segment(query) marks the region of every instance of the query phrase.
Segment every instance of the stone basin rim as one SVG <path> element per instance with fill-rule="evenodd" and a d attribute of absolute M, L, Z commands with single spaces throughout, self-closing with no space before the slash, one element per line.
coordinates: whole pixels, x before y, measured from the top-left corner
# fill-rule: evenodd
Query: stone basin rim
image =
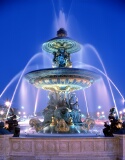
<path fill-rule="evenodd" d="M 47 72 L 51 71 L 56 72 L 57 75 L 62 75 L 60 74 L 64 73 L 68 76 L 70 71 L 71 72 L 72 71 L 73 72 L 74 70 L 75 73 L 70 73 L 71 74 L 77 75 L 75 74 L 80 75 L 81 75 L 81 71 L 83 73 L 89 73 L 98 77 L 98 79 L 102 77 L 97 73 L 94 71 L 93 71 L 86 69 L 72 68 L 65 68 L 61 67 L 63 68 L 59 67 L 61 68 L 49 68 L 34 70 L 29 72 L 24 75 L 25 78 L 28 79 L 26 77 L 31 74 L 37 74 L 41 72 L 45 72 L 49 71 Z M 50 73 L 49 75 L 54 75 L 54 73 Z M 78 72 L 77 74 L 76 72 L 77 70 Z"/>

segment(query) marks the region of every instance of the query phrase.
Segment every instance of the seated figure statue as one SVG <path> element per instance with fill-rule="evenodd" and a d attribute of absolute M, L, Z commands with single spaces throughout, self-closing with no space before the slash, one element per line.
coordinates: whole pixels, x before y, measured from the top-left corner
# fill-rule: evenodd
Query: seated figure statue
<path fill-rule="evenodd" d="M 66 52 L 64 48 L 62 47 L 63 48 L 59 48 L 58 51 L 53 53 L 54 56 L 53 61 L 53 65 L 54 69 L 56 67 L 71 67 L 72 65 L 71 61 L 70 60 L 70 54 Z"/>
<path fill-rule="evenodd" d="M 108 118 L 110 122 L 110 126 L 108 122 L 104 122 L 104 126 L 105 128 L 103 130 L 104 135 L 107 136 L 112 137 L 114 133 L 115 134 L 119 133 L 123 126 L 123 124 L 121 120 L 117 118 L 119 117 L 117 115 L 115 109 L 114 107 L 110 109 L 110 113 L 108 117 Z"/>

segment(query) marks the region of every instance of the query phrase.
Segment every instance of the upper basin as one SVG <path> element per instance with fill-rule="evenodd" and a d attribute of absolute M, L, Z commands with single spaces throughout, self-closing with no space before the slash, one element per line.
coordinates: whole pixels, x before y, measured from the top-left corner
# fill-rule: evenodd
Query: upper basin
<path fill-rule="evenodd" d="M 53 53 L 58 51 L 58 49 L 62 48 L 66 50 L 67 52 L 71 54 L 71 53 L 78 52 L 81 48 L 80 44 L 77 42 L 68 37 L 56 37 L 52 39 L 51 39 L 48 41 L 44 43 L 43 42 L 42 49 L 49 53 Z"/>

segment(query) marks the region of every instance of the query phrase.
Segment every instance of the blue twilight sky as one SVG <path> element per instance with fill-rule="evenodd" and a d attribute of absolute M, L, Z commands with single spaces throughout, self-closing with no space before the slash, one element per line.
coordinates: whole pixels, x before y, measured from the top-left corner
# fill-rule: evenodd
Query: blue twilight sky
<path fill-rule="evenodd" d="M 35 54 L 41 51 L 41 44 L 46 41 L 52 38 L 56 35 L 56 30 L 60 27 L 64 27 L 68 30 L 69 36 L 82 44 L 92 44 L 96 49 L 101 57 L 107 71 L 107 73 L 111 79 L 116 85 L 123 95 L 125 96 L 125 34 L 125 2 L 122 0 L 0 0 L 0 94 L 5 87 L 15 75 L 19 73 L 25 66 L 31 57 Z M 11 90 L 9 93 L 3 95 L 3 100 L 12 96 Z M 89 58 L 91 59 L 91 55 Z"/>

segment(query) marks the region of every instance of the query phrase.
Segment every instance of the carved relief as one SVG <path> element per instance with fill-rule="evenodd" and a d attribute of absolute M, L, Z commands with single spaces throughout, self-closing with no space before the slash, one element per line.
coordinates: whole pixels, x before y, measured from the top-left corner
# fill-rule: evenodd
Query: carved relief
<path fill-rule="evenodd" d="M 52 141 L 49 142 L 48 140 L 45 144 L 45 148 L 44 148 L 46 152 L 55 152 L 56 150 L 56 143 Z"/>
<path fill-rule="evenodd" d="M 43 142 L 36 142 L 35 145 L 35 150 L 39 152 L 40 151 L 44 152 L 42 151 L 44 151 L 44 147 Z"/>
<path fill-rule="evenodd" d="M 15 141 L 13 142 L 12 143 L 12 150 L 15 151 L 20 151 L 20 142 L 19 141 Z"/>
<path fill-rule="evenodd" d="M 60 143 L 59 144 L 59 148 L 60 152 L 68 152 L 69 151 L 68 142 L 62 142 Z"/>
<path fill-rule="evenodd" d="M 75 142 L 69 142 L 69 150 L 72 152 L 76 152 L 74 153 L 79 152 L 81 151 L 81 143 L 77 141 L 73 141 Z"/>
<path fill-rule="evenodd" d="M 0 149 L 4 148 L 3 149 L 3 151 L 0 151 L 0 159 L 3 159 L 7 157 L 11 160 L 23 160 L 44 159 L 58 159 L 63 158 L 64 157 L 60 157 L 64 155 L 65 159 L 67 158 L 67 160 L 71 158 L 72 159 L 87 160 L 87 159 L 98 160 L 106 160 L 111 159 L 109 160 L 114 160 L 116 159 L 116 155 L 123 156 L 124 152 L 125 153 L 123 149 L 124 139 L 120 141 L 115 138 L 116 137 L 106 138 L 75 138 L 71 139 L 70 137 L 68 138 L 57 138 L 53 137 L 55 138 L 40 138 L 36 139 L 32 138 L 24 139 L 20 138 L 20 139 L 13 138 L 5 140 L 6 139 L 0 139 Z M 9 155 L 7 155 L 6 149 L 3 147 L 7 147 L 10 146 Z M 2 158 L 4 154 L 6 157 Z M 116 151 L 120 151 L 119 153 Z M 121 144 L 121 146 L 118 145 Z M 104 149 L 105 146 L 105 151 Z"/>
<path fill-rule="evenodd" d="M 22 150 L 26 152 L 31 152 L 32 150 L 32 142 L 30 141 L 22 141 Z"/>

